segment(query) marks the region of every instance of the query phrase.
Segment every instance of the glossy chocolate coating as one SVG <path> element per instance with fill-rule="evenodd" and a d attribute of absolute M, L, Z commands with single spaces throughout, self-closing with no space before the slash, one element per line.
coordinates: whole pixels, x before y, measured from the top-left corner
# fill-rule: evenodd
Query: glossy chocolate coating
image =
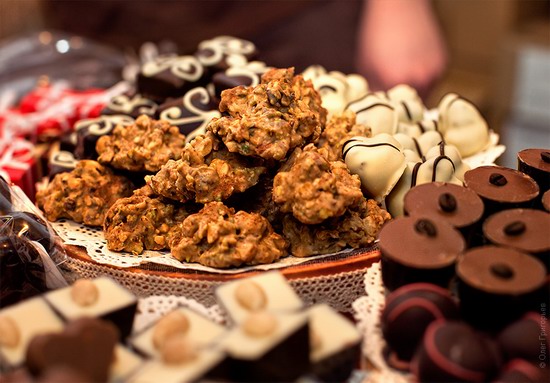
<path fill-rule="evenodd" d="M 548 376 L 549 372 L 547 368 L 543 369 L 538 366 L 539 362 L 535 365 L 521 359 L 514 359 L 507 364 L 502 370 L 498 377 L 493 381 L 496 383 L 516 383 L 520 382 L 525 383 L 543 383 L 548 382 Z"/>
<path fill-rule="evenodd" d="M 548 191 L 546 191 L 542 197 L 542 206 L 545 211 L 550 212 L 550 190 Z"/>
<path fill-rule="evenodd" d="M 48 173 L 50 181 L 58 174 L 66 172 L 70 172 L 75 169 L 76 165 L 78 161 L 71 152 L 65 151 L 58 151 L 50 157 L 48 165 L 49 171 Z"/>
<path fill-rule="evenodd" d="M 101 116 L 97 118 L 81 120 L 74 124 L 77 136 L 77 145 L 74 154 L 77 159 L 90 159 L 97 160 L 98 156 L 96 149 L 96 144 L 100 137 L 110 134 L 117 125 L 127 126 L 134 123 L 134 119 L 129 116 L 123 115 L 111 115 L 107 116 Z"/>
<path fill-rule="evenodd" d="M 541 261 L 532 256 L 513 249 L 494 246 L 483 246 L 468 250 L 460 257 L 456 267 L 456 272 L 458 279 L 458 290 L 463 318 L 481 328 L 492 332 L 498 331 L 504 326 L 521 317 L 526 311 L 537 308 L 541 301 L 546 274 L 545 266 Z"/>
<path fill-rule="evenodd" d="M 548 320 L 536 312 L 529 312 L 521 318 L 504 328 L 498 336 L 497 340 L 504 355 L 508 360 L 519 358 L 531 362 L 529 363 L 537 364 L 541 362 L 539 355 L 549 355 L 549 347 L 548 342 L 541 342 L 540 336 L 547 329 L 542 326 L 547 326 Z"/>
<path fill-rule="evenodd" d="M 525 149 L 517 153 L 518 165 L 518 170 L 527 174 L 535 180 L 539 186 L 541 195 L 550 189 L 550 149 L 539 149 L 531 148 L 529 149 Z"/>
<path fill-rule="evenodd" d="M 436 320 L 427 329 L 420 347 L 416 353 L 411 367 L 419 382 L 489 382 L 498 372 L 500 364 L 499 356 L 496 346 L 493 341 L 479 333 L 465 323 L 459 322 Z"/>
<path fill-rule="evenodd" d="M 513 248 L 536 256 L 550 269 L 550 213 L 538 210 L 530 209 L 509 209 L 494 214 L 487 219 L 483 225 L 483 233 L 486 239 L 493 244 Z"/>
<path fill-rule="evenodd" d="M 525 174 L 513 169 L 496 166 L 482 166 L 467 171 L 464 176 L 464 185 L 477 193 L 482 199 L 485 205 L 485 216 L 501 210 L 519 207 L 531 207 L 539 194 L 539 188 L 536 182 L 532 178 Z"/>
<path fill-rule="evenodd" d="M 433 284 L 421 283 L 416 283 L 401 287 L 387 296 L 385 306 L 381 316 L 381 324 L 384 337 L 389 347 L 397 356 L 400 360 L 407 361 L 411 359 L 415 350 L 420 342 L 428 325 L 438 319 L 459 319 L 459 313 L 458 306 L 451 296 L 449 291 Z"/>
<path fill-rule="evenodd" d="M 124 94 L 113 97 L 101 112 L 102 115 L 127 115 L 135 119 L 142 115 L 146 115 L 150 117 L 154 117 L 158 108 L 158 104 L 152 100 L 148 99 L 137 93 L 132 93 L 128 94 Z"/>
<path fill-rule="evenodd" d="M 395 219 L 384 226 L 379 235 L 379 243 L 382 259 L 382 277 L 384 284 L 390 291 L 406 284 L 418 282 L 427 282 L 446 287 L 454 274 L 454 265 L 458 256 L 465 248 L 465 242 L 460 232 L 444 221 L 437 221 L 432 218 L 416 216 L 418 217 L 403 217 Z"/>

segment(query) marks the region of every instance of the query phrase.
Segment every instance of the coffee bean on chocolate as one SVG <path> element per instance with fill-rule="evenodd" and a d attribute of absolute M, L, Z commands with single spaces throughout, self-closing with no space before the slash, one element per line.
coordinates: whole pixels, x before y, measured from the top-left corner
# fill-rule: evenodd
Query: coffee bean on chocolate
<path fill-rule="evenodd" d="M 440 195 L 439 200 L 439 205 L 443 211 L 448 212 L 452 212 L 456 210 L 457 204 L 455 197 L 449 193 L 444 193 Z"/>
<path fill-rule="evenodd" d="M 526 231 L 526 226 L 523 222 L 519 221 L 514 221 L 505 226 L 504 229 L 505 234 L 511 236 L 516 236 Z"/>
<path fill-rule="evenodd" d="M 490 175 L 489 182 L 492 184 L 496 186 L 503 186 L 507 184 L 507 180 L 506 177 L 501 174 L 497 173 L 493 173 Z"/>
<path fill-rule="evenodd" d="M 415 230 L 419 233 L 425 235 L 429 237 L 435 237 L 437 234 L 437 230 L 434 224 L 430 221 L 426 219 L 420 219 L 416 222 L 415 226 Z"/>
<path fill-rule="evenodd" d="M 491 273 L 501 279 L 510 279 L 513 277 L 514 273 L 513 269 L 512 269 L 507 265 L 503 263 L 496 263 L 490 267 Z"/>
<path fill-rule="evenodd" d="M 541 158 L 544 162 L 549 163 L 550 163 L 550 152 L 542 152 L 541 154 Z"/>

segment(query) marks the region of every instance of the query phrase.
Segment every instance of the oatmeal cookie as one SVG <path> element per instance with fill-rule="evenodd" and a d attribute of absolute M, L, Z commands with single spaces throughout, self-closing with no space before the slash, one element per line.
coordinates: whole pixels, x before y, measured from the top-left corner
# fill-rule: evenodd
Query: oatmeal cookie
<path fill-rule="evenodd" d="M 158 171 L 168 160 L 181 158 L 181 152 L 185 145 L 185 136 L 180 133 L 178 128 L 170 125 L 167 121 L 151 119 L 145 115 L 141 115 L 133 125 L 127 126 L 117 125 L 110 135 L 102 136 L 96 144 L 96 149 L 99 155 L 98 162 L 120 169 L 137 172 L 141 171 L 154 172 Z"/>
<path fill-rule="evenodd" d="M 326 111 L 321 105 L 320 97 L 313 87 L 310 81 L 305 81 L 301 75 L 294 76 L 294 68 L 288 69 L 273 69 L 265 73 L 262 77 L 262 81 L 257 87 L 247 87 L 241 86 L 226 90 L 222 92 L 219 110 L 227 115 L 213 120 L 207 128 L 221 138 L 230 152 L 236 152 L 246 156 L 256 156 L 264 159 L 282 161 L 291 150 L 310 142 L 316 142 L 326 121 Z"/>
<path fill-rule="evenodd" d="M 241 211 L 235 213 L 234 209 L 230 208 L 219 202 L 210 202 L 196 214 L 192 214 L 181 223 L 170 241 L 171 254 L 180 261 L 197 262 L 208 267 L 223 268 L 271 263 L 286 255 L 286 241 L 279 235 L 274 232 L 267 219 L 258 214 Z"/>
<path fill-rule="evenodd" d="M 328 121 L 326 126 L 322 133 L 317 146 L 320 148 L 325 148 L 328 153 L 328 159 L 331 161 L 342 160 L 342 148 L 345 142 L 349 139 L 356 136 L 371 137 L 371 128 L 360 124 L 356 124 L 356 117 L 354 112 L 350 110 L 346 110 L 340 114 L 334 116 Z"/>
<path fill-rule="evenodd" d="M 92 160 L 80 160 L 73 171 L 58 174 L 46 188 L 38 192 L 36 196 L 37 204 L 44 212 L 48 220 L 55 221 L 60 218 L 69 218 L 76 222 L 92 226 L 102 226 L 106 212 L 118 199 L 131 196 L 133 188 L 133 184 L 123 176 L 115 175 L 111 170 Z"/>
<path fill-rule="evenodd" d="M 108 248 L 114 251 L 125 251 L 140 254 L 145 250 L 162 250 L 168 248 L 168 242 L 177 224 L 182 222 L 189 214 L 184 207 L 169 203 L 153 193 L 152 189 L 147 185 L 139 189 L 135 190 L 132 196 L 117 200 L 107 212 L 103 226 Z"/>
<path fill-rule="evenodd" d="M 383 224 L 391 218 L 389 213 L 377 205 L 376 201 L 364 199 L 357 209 L 347 211 L 343 216 L 330 219 L 318 225 L 305 225 L 290 215 L 283 217 L 283 236 L 290 244 L 290 253 L 295 256 L 302 257 L 337 252 L 348 247 L 357 248 L 364 247 L 374 242 Z"/>
<path fill-rule="evenodd" d="M 274 177 L 273 192 L 273 201 L 281 206 L 281 211 L 292 213 L 294 217 L 304 224 L 318 224 L 330 218 L 343 215 L 347 209 L 353 207 L 362 201 L 363 197 L 359 176 L 350 174 L 345 164 L 340 161 L 329 162 L 323 149 L 317 149 L 312 143 L 302 149 L 296 149 L 278 174 Z"/>
<path fill-rule="evenodd" d="M 208 131 L 205 136 L 198 136 L 185 147 L 180 160 L 167 162 L 155 176 L 150 177 L 148 181 L 153 190 L 158 194 L 168 198 L 182 202 L 193 200 L 200 203 L 225 200 L 235 193 L 244 191 L 257 183 L 261 174 L 265 172 L 265 167 L 259 165 L 257 160 L 247 158 L 236 153 L 230 153 L 220 140 Z"/>

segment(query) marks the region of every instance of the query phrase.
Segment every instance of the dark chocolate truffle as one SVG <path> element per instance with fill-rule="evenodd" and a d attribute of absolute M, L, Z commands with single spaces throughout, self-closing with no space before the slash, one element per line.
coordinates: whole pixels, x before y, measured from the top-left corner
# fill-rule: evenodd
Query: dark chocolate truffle
<path fill-rule="evenodd" d="M 468 171 L 464 174 L 464 185 L 477 193 L 482 199 L 485 205 L 485 216 L 504 209 L 524 207 L 531 207 L 539 194 L 539 188 L 536 182 L 529 176 L 516 170 L 508 168 L 496 166 L 482 166 Z"/>
<path fill-rule="evenodd" d="M 418 282 L 428 282 L 447 287 L 454 274 L 454 267 L 457 257 L 465 248 L 465 243 L 461 233 L 446 222 L 418 216 L 419 217 L 404 217 L 398 218 L 384 225 L 379 235 L 379 245 L 381 252 L 381 259 L 382 277 L 384 284 L 390 291 L 406 284 Z"/>
<path fill-rule="evenodd" d="M 113 97 L 101 112 L 102 115 L 127 115 L 135 119 L 142 115 L 146 115 L 149 117 L 154 117 L 157 111 L 158 105 L 156 102 L 145 97 L 138 93 L 128 94 L 124 94 Z"/>
<path fill-rule="evenodd" d="M 405 215 L 413 216 L 420 215 L 433 215 L 435 219 L 445 220 L 460 231 L 466 238 L 470 238 L 470 236 L 483 216 L 484 207 L 483 202 L 479 196 L 472 190 L 455 184 L 439 182 L 433 182 L 422 184 L 414 187 L 407 192 L 404 199 L 404 211 Z"/>
<path fill-rule="evenodd" d="M 422 342 L 411 363 L 411 368 L 419 382 L 489 382 L 498 372 L 500 361 L 496 346 L 490 339 L 477 332 L 471 327 L 464 323 L 449 321 L 437 320 L 429 325 L 426 331 Z"/>
<path fill-rule="evenodd" d="M 183 96 L 186 91 L 203 83 L 206 75 L 205 69 L 196 57 L 189 55 L 184 56 L 160 56 L 153 60 L 145 63 L 142 67 L 137 79 L 137 83 L 138 93 L 154 100 L 160 102 L 172 97 L 174 98 Z"/>
<path fill-rule="evenodd" d="M 543 211 L 531 209 L 508 209 L 492 215 L 483 223 L 483 233 L 485 237 L 490 243 L 506 247 L 510 247 L 520 251 L 534 255 L 542 261 L 550 272 L 550 214 Z"/>
<path fill-rule="evenodd" d="M 490 331 L 498 331 L 504 326 L 519 318 L 530 309 L 535 309 L 540 302 L 542 292 L 545 282 L 546 272 L 544 264 L 539 260 L 532 256 L 513 249 L 494 246 L 483 246 L 469 250 L 459 257 L 456 268 L 456 272 L 458 279 L 458 291 L 463 318 L 480 328 Z"/>
<path fill-rule="evenodd" d="M 548 371 L 521 359 L 514 359 L 505 365 L 505 366 L 494 382 L 495 383 L 516 383 L 520 382 L 525 383 L 544 383 L 548 382 Z"/>
<path fill-rule="evenodd" d="M 497 340 L 504 355 L 509 360 L 519 358 L 530 362 L 537 365 L 544 360 L 538 359 L 542 356 L 549 357 L 548 339 L 539 339 L 544 335 L 547 328 L 547 318 L 536 312 L 529 312 L 520 319 L 514 322 L 503 329 L 498 336 Z"/>
<path fill-rule="evenodd" d="M 438 319 L 448 319 L 459 320 L 459 313 L 458 306 L 451 296 L 449 291 L 433 284 L 423 283 L 416 283 L 401 287 L 390 294 L 386 299 L 386 303 L 381 315 L 382 332 L 391 352 L 389 360 L 390 364 L 397 358 L 401 361 L 407 362 L 411 359 L 429 324 Z M 394 364 L 394 367 L 399 367 L 399 364 Z"/>
<path fill-rule="evenodd" d="M 550 149 L 539 149 L 531 148 L 529 149 L 525 149 L 517 153 L 518 165 L 518 170 L 526 174 L 527 174 L 535 180 L 539 186 L 541 195 L 550 189 Z"/>
<path fill-rule="evenodd" d="M 213 100 L 207 89 L 202 87 L 197 87 L 188 91 L 183 97 L 167 101 L 160 106 L 158 112 L 158 120 L 167 120 L 170 124 L 179 128 L 181 134 L 188 135 L 195 130 L 201 128 L 203 133 L 205 128 L 214 117 L 220 117 L 221 113 L 217 110 L 217 105 Z"/>

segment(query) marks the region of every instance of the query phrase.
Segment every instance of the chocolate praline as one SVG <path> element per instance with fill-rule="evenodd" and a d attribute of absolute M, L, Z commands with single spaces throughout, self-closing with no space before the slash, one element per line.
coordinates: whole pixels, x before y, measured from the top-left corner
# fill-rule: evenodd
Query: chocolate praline
<path fill-rule="evenodd" d="M 539 260 L 532 256 L 513 249 L 489 245 L 471 249 L 460 256 L 456 266 L 456 273 L 458 281 L 458 292 L 462 314 L 464 319 L 478 327 L 491 332 L 498 331 L 531 309 L 536 309 L 540 303 L 545 284 L 546 272 L 544 264 Z"/>
<path fill-rule="evenodd" d="M 473 231 L 478 228 L 477 227 L 483 215 L 484 207 L 483 202 L 479 196 L 472 190 L 456 184 L 437 182 L 432 182 L 416 186 L 408 191 L 404 199 L 404 213 L 409 216 L 424 215 L 432 215 L 438 219 L 445 220 L 460 231 L 468 241 Z"/>
<path fill-rule="evenodd" d="M 547 324 L 547 318 L 536 312 L 527 312 L 523 317 L 504 328 L 497 337 L 497 341 L 506 359 L 510 360 L 518 358 L 523 359 L 533 364 L 538 364 L 542 361 L 538 358 L 542 355 L 548 356 L 549 351 L 548 342 L 541 342 L 540 336 L 544 334 Z"/>
<path fill-rule="evenodd" d="M 539 186 L 541 195 L 550 189 L 550 149 L 543 149 L 531 148 L 529 149 L 525 149 L 517 153 L 518 165 L 518 170 L 526 174 L 527 174 L 535 180 Z"/>
<path fill-rule="evenodd" d="M 504 366 L 501 372 L 494 382 L 497 383 L 516 383 L 520 382 L 527 383 L 533 382 L 534 383 L 540 383 L 547 382 L 548 371 L 521 359 L 514 359 Z"/>
<path fill-rule="evenodd" d="M 422 342 L 411 364 L 411 368 L 419 382 L 488 382 L 497 374 L 500 366 L 500 360 L 498 350 L 493 341 L 466 324 L 461 322 L 437 320 L 429 325 L 426 331 Z"/>
<path fill-rule="evenodd" d="M 486 239 L 493 244 L 513 248 L 520 251 L 534 255 L 542 261 L 550 272 L 550 214 L 543 211 L 532 209 L 508 209 L 492 215 L 483 223 L 483 233 Z"/>
<path fill-rule="evenodd" d="M 465 250 L 465 242 L 460 232 L 444 221 L 436 221 L 432 218 L 422 217 L 400 217 L 384 225 L 379 235 L 379 244 L 381 256 L 382 279 L 387 289 L 392 290 L 407 284 L 418 282 L 427 282 L 442 286 L 447 287 L 454 274 L 454 266 L 458 255 Z"/>
<path fill-rule="evenodd" d="M 545 211 L 550 212 L 550 190 L 546 192 L 545 192 L 543 196 L 542 197 L 542 206 Z"/>
<path fill-rule="evenodd" d="M 406 367 L 407 362 L 411 359 L 417 347 L 422 340 L 425 331 L 429 324 L 438 319 L 459 320 L 459 311 L 458 306 L 451 296 L 449 290 L 427 283 L 416 283 L 401 287 L 387 296 L 384 308 L 381 315 L 381 322 L 382 332 L 389 348 L 389 362 L 393 367 L 400 368 L 400 366 Z"/>
<path fill-rule="evenodd" d="M 539 188 L 536 182 L 529 176 L 516 170 L 504 167 L 496 166 L 482 166 L 467 171 L 464 175 L 464 185 L 477 193 L 483 200 L 485 207 L 485 218 L 491 214 L 505 209 L 525 207 L 531 207 L 539 194 Z"/>

